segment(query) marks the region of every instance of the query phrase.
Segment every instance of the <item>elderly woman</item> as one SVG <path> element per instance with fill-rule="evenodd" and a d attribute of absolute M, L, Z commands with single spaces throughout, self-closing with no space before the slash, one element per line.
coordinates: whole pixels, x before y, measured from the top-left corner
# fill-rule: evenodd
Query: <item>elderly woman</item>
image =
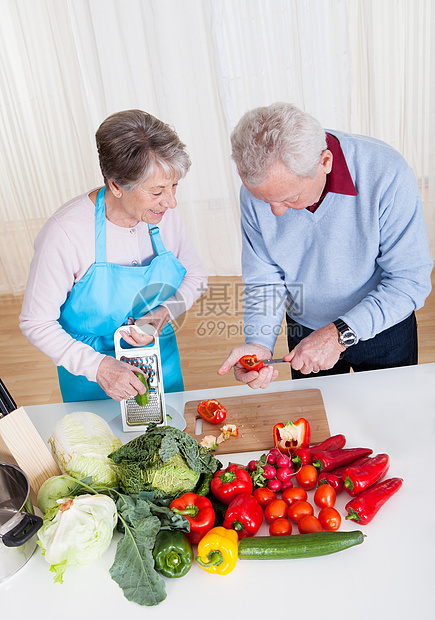
<path fill-rule="evenodd" d="M 35 252 L 25 293 L 20 321 L 22 333 L 58 366 L 59 382 L 64 402 L 110 398 L 118 401 L 144 392 L 144 386 L 130 365 L 114 358 L 114 332 L 122 325 L 151 323 L 158 330 L 165 392 L 183 390 L 183 383 L 176 337 L 170 322 L 188 309 L 206 288 L 207 278 L 189 241 L 182 221 L 175 208 L 177 204 L 175 196 L 178 182 L 188 172 L 190 161 L 184 145 L 170 126 L 141 110 L 127 110 L 112 115 L 103 122 L 96 133 L 100 165 L 105 185 L 75 198 L 58 209 L 42 228 L 35 241 Z M 134 347 L 148 344 L 152 339 L 126 327 L 123 339 Z"/>

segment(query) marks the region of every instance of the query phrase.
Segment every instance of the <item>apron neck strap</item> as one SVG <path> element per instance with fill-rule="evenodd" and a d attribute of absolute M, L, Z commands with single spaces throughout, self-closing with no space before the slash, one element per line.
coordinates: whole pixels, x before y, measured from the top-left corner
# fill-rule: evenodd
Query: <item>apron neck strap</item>
<path fill-rule="evenodd" d="M 96 201 L 95 220 L 95 247 L 96 263 L 106 262 L 106 226 L 105 203 L 105 186 L 103 186 L 98 193 Z"/>
<path fill-rule="evenodd" d="M 161 238 L 160 234 L 159 229 L 157 226 L 153 226 L 148 224 L 149 233 L 151 237 L 152 242 L 156 251 L 158 255 L 165 253 L 166 253 L 166 249 Z"/>
<path fill-rule="evenodd" d="M 106 262 L 106 225 L 105 202 L 105 186 L 103 186 L 98 193 L 96 201 L 95 220 L 95 247 L 96 261 L 97 263 Z M 149 232 L 155 250 L 158 255 L 166 253 L 166 249 L 161 238 L 158 226 L 148 225 Z"/>

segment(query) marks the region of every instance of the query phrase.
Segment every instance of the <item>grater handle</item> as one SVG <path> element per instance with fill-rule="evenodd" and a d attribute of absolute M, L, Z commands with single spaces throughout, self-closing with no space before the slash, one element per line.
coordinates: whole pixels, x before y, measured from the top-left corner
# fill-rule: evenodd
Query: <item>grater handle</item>
<path fill-rule="evenodd" d="M 125 350 L 121 347 L 120 342 L 122 338 L 122 332 L 128 331 L 134 329 L 140 334 L 144 334 L 149 335 L 153 337 L 155 342 L 157 342 L 158 336 L 158 331 L 154 326 L 150 324 L 146 324 L 140 327 L 135 324 L 127 326 L 123 326 L 119 328 L 115 331 L 114 338 L 114 342 L 116 358 Z M 153 343 L 148 344 L 144 346 L 152 346 Z"/>

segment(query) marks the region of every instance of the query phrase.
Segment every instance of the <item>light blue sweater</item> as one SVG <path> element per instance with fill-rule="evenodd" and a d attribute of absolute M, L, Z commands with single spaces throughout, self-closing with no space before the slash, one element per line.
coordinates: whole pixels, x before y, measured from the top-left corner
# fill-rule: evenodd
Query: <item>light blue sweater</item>
<path fill-rule="evenodd" d="M 354 331 L 360 340 L 366 340 L 403 320 L 423 305 L 431 289 L 430 275 L 434 264 L 430 254 L 422 205 L 415 176 L 403 157 L 389 145 L 375 139 L 327 130 L 338 138 L 358 195 L 352 196 L 328 193 L 316 211 L 288 209 L 281 217 L 273 216 L 269 204 L 256 199 L 243 185 L 240 193 L 243 243 L 242 259 L 243 279 L 245 286 L 245 342 L 263 344 L 272 351 L 286 310 L 292 318 L 308 328 L 317 329 L 341 317 Z"/>

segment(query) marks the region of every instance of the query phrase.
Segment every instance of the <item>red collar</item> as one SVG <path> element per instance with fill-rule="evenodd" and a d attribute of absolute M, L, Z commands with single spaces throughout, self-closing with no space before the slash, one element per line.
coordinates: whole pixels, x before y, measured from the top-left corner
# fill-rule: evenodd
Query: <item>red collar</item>
<path fill-rule="evenodd" d="M 327 176 L 325 187 L 318 202 L 306 208 L 313 213 L 321 203 L 328 192 L 353 196 L 357 196 L 358 194 L 350 175 L 345 158 L 338 139 L 331 134 L 326 133 L 327 148 L 330 150 L 333 156 L 333 162 L 331 171 Z"/>

